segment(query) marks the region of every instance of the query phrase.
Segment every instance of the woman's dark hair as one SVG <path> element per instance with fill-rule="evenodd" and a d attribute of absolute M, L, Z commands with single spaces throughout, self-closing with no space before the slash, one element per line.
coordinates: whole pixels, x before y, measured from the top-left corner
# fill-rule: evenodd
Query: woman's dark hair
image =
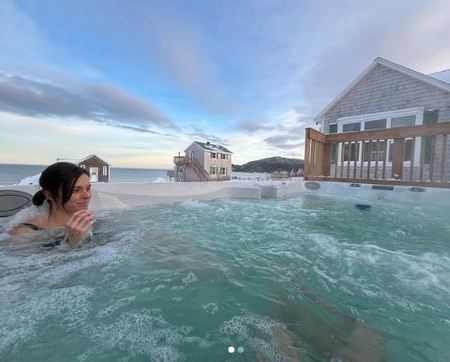
<path fill-rule="evenodd" d="M 85 175 L 89 176 L 88 171 L 74 164 L 67 162 L 58 162 L 47 167 L 42 173 L 39 179 L 39 184 L 41 188 L 33 197 L 32 201 L 34 205 L 38 206 L 42 205 L 46 198 L 44 192 L 47 191 L 51 194 L 52 199 L 63 206 L 65 205 L 72 195 L 74 186 L 81 175 L 85 174 Z"/>

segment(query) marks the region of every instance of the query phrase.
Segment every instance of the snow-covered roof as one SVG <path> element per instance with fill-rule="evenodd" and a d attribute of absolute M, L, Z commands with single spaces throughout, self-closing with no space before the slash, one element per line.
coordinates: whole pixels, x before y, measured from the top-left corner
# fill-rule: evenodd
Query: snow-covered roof
<path fill-rule="evenodd" d="M 199 146 L 203 149 L 210 151 L 220 152 L 227 153 L 231 154 L 232 152 L 223 146 L 215 144 L 208 142 L 205 143 L 196 141 L 192 144 L 196 144 Z"/>
<path fill-rule="evenodd" d="M 431 77 L 447 83 L 450 84 L 450 69 L 446 69 L 448 70 L 445 70 L 429 74 L 427 75 Z"/>
<path fill-rule="evenodd" d="M 90 154 L 92 155 L 87 156 L 82 159 L 81 158 L 78 162 L 80 163 L 93 157 L 95 157 L 104 163 L 109 165 L 109 164 L 96 155 L 94 154 Z"/>
<path fill-rule="evenodd" d="M 82 162 L 93 157 L 96 157 L 106 164 L 110 165 L 108 163 L 104 161 L 96 155 L 95 154 L 91 154 L 91 155 L 85 157 L 81 159 L 69 159 L 57 158 L 57 162 L 68 162 L 73 163 L 77 165 L 78 165 Z"/>
<path fill-rule="evenodd" d="M 336 104 L 346 95 L 370 72 L 378 65 L 380 64 L 404 74 L 424 82 L 431 85 L 435 86 L 445 91 L 450 92 L 450 83 L 447 82 L 435 76 L 427 75 L 403 66 L 380 57 L 377 57 L 356 79 L 352 82 L 326 107 L 314 118 L 317 121 Z M 443 72 L 433 73 L 436 74 Z"/>

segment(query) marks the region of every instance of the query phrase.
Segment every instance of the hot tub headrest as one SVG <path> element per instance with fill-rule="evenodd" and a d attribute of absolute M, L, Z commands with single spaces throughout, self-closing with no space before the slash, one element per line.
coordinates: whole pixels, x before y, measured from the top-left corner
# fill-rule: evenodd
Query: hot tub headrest
<path fill-rule="evenodd" d="M 13 190 L 0 190 L 0 217 L 5 217 L 13 215 L 22 209 L 31 205 L 32 201 L 32 195 L 25 192 Z"/>

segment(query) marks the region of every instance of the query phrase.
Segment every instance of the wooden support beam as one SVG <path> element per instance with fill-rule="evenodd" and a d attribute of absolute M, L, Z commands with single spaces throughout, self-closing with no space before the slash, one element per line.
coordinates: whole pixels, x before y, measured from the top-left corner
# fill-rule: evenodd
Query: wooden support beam
<path fill-rule="evenodd" d="M 432 136 L 431 143 L 431 149 L 430 162 L 429 175 L 429 179 L 432 183 L 433 182 L 434 176 L 434 166 L 435 156 L 435 152 L 436 136 Z"/>
<path fill-rule="evenodd" d="M 310 174 L 310 128 L 306 128 L 305 133 L 305 146 L 304 165 L 304 176 L 309 176 Z"/>
<path fill-rule="evenodd" d="M 382 175 L 382 179 L 385 179 L 386 177 L 386 170 L 387 156 L 387 151 L 388 139 L 384 139 L 384 157 L 383 162 Z"/>
<path fill-rule="evenodd" d="M 325 176 L 330 176 L 331 158 L 331 144 L 324 144 L 323 147 L 324 151 L 323 149 L 324 156 L 323 154 L 322 175 Z"/>
<path fill-rule="evenodd" d="M 412 139 L 411 152 L 410 169 L 409 176 L 409 181 L 413 181 L 414 166 L 415 160 L 415 147 L 416 137 L 413 137 Z"/>
<path fill-rule="evenodd" d="M 443 135 L 442 147 L 441 158 L 440 177 L 440 181 L 443 182 L 445 181 L 445 167 L 446 163 L 447 145 L 447 134 Z"/>
<path fill-rule="evenodd" d="M 395 140 L 394 138 L 393 153 L 392 173 L 392 177 L 396 179 L 400 179 L 401 181 L 403 174 L 403 169 L 404 151 L 405 139 L 403 138 L 396 138 Z"/>

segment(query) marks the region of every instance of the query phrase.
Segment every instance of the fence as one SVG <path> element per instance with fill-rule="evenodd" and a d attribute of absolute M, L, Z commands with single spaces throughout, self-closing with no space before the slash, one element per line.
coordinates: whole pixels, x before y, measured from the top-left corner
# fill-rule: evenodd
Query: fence
<path fill-rule="evenodd" d="M 324 180 L 363 183 L 408 185 L 415 186 L 450 187 L 449 177 L 450 173 L 450 148 L 447 139 L 450 132 L 450 122 L 366 131 L 360 131 L 330 134 L 325 134 L 310 128 L 306 128 L 305 143 L 305 149 L 304 178 L 308 180 Z"/>

